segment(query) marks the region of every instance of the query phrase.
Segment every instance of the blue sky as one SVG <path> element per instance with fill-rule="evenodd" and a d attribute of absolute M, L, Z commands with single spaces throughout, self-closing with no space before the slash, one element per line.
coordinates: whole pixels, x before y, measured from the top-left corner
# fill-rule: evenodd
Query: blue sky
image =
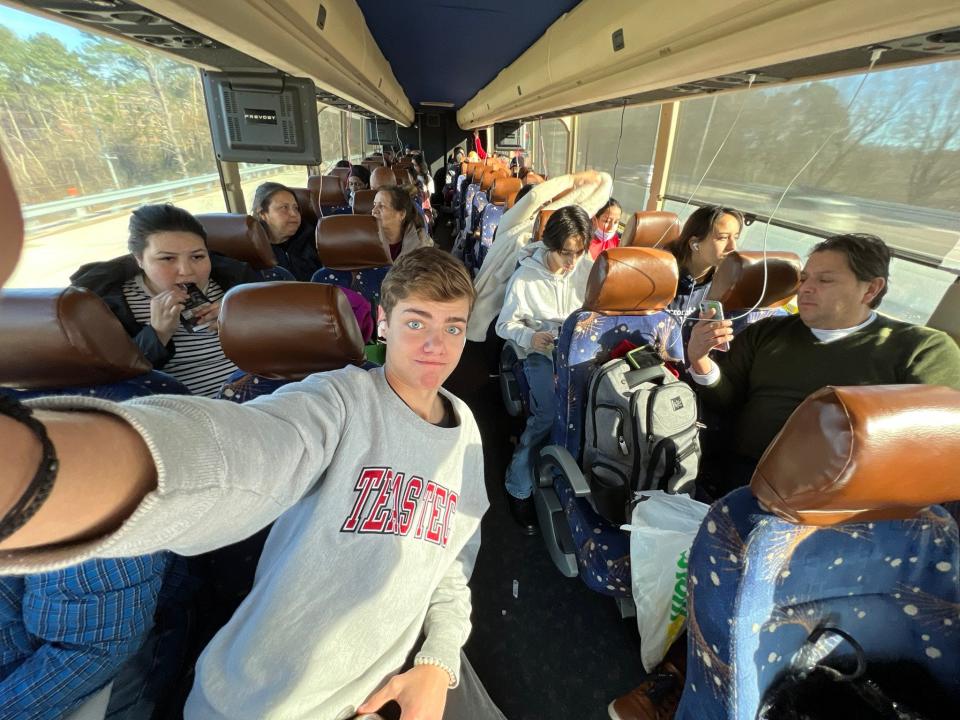
<path fill-rule="evenodd" d="M 82 43 L 91 39 L 91 35 L 82 32 L 67 24 L 51 21 L 37 16 L 0 5 L 0 25 L 9 29 L 19 36 L 24 37 L 43 32 L 55 36 L 65 44 L 69 49 L 73 49 Z"/>

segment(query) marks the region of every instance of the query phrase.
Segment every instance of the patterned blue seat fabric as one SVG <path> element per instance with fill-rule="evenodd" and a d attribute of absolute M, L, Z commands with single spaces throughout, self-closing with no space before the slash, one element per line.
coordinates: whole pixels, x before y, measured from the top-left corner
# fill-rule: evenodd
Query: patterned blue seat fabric
<path fill-rule="evenodd" d="M 570 316 L 563 325 L 557 343 L 557 411 L 548 448 L 559 445 L 581 469 L 589 378 L 594 370 L 610 358 L 611 351 L 626 340 L 636 346 L 650 345 L 659 350 L 662 356 L 682 360 L 683 350 L 679 325 L 664 310 L 676 291 L 678 273 L 674 257 L 665 251 L 647 248 L 616 248 L 602 253 L 595 263 L 588 280 L 583 309 Z M 566 475 L 554 469 L 552 487 L 537 488 L 538 515 L 549 502 L 548 493 L 555 493 L 571 532 L 577 571 L 583 582 L 592 590 L 619 598 L 631 598 L 629 547 L 629 535 L 595 513 L 588 496 L 577 496 Z M 558 566 L 556 542 L 563 542 L 544 531 L 545 543 Z M 568 575 L 572 568 L 559 568 Z M 541 515 L 541 530 L 546 523 Z"/>
<path fill-rule="evenodd" d="M 748 488 L 739 488 L 715 504 L 709 512 L 692 547 L 689 560 L 688 676 L 677 720 L 753 719 L 761 696 L 815 627 L 827 621 L 848 631 L 863 647 L 870 658 L 899 658 L 909 648 L 913 659 L 925 666 L 960 704 L 960 588 L 957 575 L 960 555 L 956 523 L 941 506 L 932 506 L 915 518 L 824 527 L 792 524 L 762 510 Z"/>
<path fill-rule="evenodd" d="M 956 707 L 960 706 L 960 542 L 956 521 L 940 504 L 960 494 L 949 482 L 960 446 L 960 393 L 942 387 L 908 386 L 824 388 L 811 395 L 795 411 L 760 462 L 750 487 L 736 489 L 710 507 L 689 554 L 687 672 L 678 720 L 754 719 L 761 699 L 815 629 L 828 625 L 845 631 L 863 648 L 868 678 L 871 664 L 898 662 L 924 669 Z M 917 447 L 915 437 L 929 437 L 939 427 L 942 453 L 910 454 L 911 482 L 902 484 L 889 459 Z M 845 642 L 834 650 L 830 660 L 852 659 L 853 648 Z"/>
<path fill-rule="evenodd" d="M 609 316 L 594 312 L 581 311 L 568 318 L 561 331 L 557 345 L 557 388 L 558 410 L 550 442 L 565 447 L 579 463 L 581 459 L 589 379 L 593 371 L 609 357 L 611 350 L 625 340 L 638 347 L 647 344 L 663 349 L 669 357 L 683 357 L 679 329 L 674 320 L 665 312 L 642 316 Z M 596 513 L 586 498 L 578 498 L 561 475 L 554 484 L 574 537 L 580 576 L 584 583 L 594 591 L 618 597 L 631 597 L 630 580 L 629 536 Z"/>
<path fill-rule="evenodd" d="M 266 282 L 277 281 L 293 281 L 296 279 L 292 272 L 287 269 L 280 266 L 276 266 L 271 268 L 265 269 L 260 271 L 261 279 Z"/>
<path fill-rule="evenodd" d="M 392 264 L 389 250 L 379 233 L 376 219 L 369 215 L 351 215 L 324 217 L 317 225 L 317 248 L 322 267 L 311 278 L 311 282 L 337 285 L 357 292 L 370 302 L 374 312 L 379 305 L 382 282 Z"/>

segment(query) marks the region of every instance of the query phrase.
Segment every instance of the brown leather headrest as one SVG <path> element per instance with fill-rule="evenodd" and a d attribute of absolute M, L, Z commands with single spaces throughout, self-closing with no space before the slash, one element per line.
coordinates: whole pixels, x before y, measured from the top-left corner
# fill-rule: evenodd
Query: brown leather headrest
<path fill-rule="evenodd" d="M 354 196 L 353 215 L 371 215 L 374 201 L 377 191 L 369 189 L 355 191 Z"/>
<path fill-rule="evenodd" d="M 480 182 L 480 189 L 485 192 L 487 192 L 498 178 L 507 176 L 507 173 L 503 169 L 498 166 L 493 166 L 487 168 L 482 174 Z"/>
<path fill-rule="evenodd" d="M 394 172 L 391 168 L 380 166 L 371 171 L 370 188 L 376 190 L 382 187 L 396 185 L 396 178 Z"/>
<path fill-rule="evenodd" d="M 620 247 L 609 249 L 601 253 L 595 261 L 587 282 L 584 303 L 585 310 L 607 314 L 628 314 L 635 315 L 650 314 L 663 310 L 673 299 L 676 294 L 679 274 L 677 264 L 673 255 L 667 251 L 651 248 Z"/>
<path fill-rule="evenodd" d="M 344 186 L 339 177 L 332 175 L 324 175 L 322 176 L 309 176 L 307 185 L 312 194 L 313 193 L 315 205 L 319 208 L 330 206 L 341 206 L 345 204 L 346 198 L 344 191 Z"/>
<path fill-rule="evenodd" d="M 547 223 L 555 210 L 551 210 L 543 209 L 545 210 L 540 210 L 534 224 L 533 239 L 535 241 L 541 241 Z"/>
<path fill-rule="evenodd" d="M 152 368 L 108 306 L 92 291 L 75 287 L 62 289 L 8 290 L 0 294 L 0 345 L 4 350 L 0 355 L 0 385 L 25 389 L 39 389 L 81 385 L 95 385 L 128 379 L 149 372 Z"/>
<path fill-rule="evenodd" d="M 487 168 L 485 163 L 481 162 L 476 164 L 473 171 L 472 179 L 472 183 L 478 184 Z"/>
<path fill-rule="evenodd" d="M 223 298 L 220 314 L 220 341 L 225 355 L 242 370 L 269 378 L 299 380 L 311 374 L 340 368 L 349 364 L 360 365 L 364 360 L 363 342 L 356 318 L 344 293 L 336 286 L 317 283 L 282 281 L 236 286 Z"/>
<path fill-rule="evenodd" d="M 410 185 L 411 181 L 410 176 L 405 167 L 394 166 L 390 169 L 393 171 L 395 179 L 395 184 L 400 185 Z"/>
<path fill-rule="evenodd" d="M 758 308 L 775 308 L 787 304 L 799 289 L 802 264 L 799 255 L 789 252 L 767 252 L 767 272 L 766 292 L 760 297 L 764 284 L 763 252 L 736 251 L 727 255 L 716 269 L 707 299 L 720 301 L 725 309 L 745 309 L 753 307 L 759 300 Z"/>
<path fill-rule="evenodd" d="M 299 205 L 302 221 L 311 225 L 317 223 L 318 217 L 314 204 L 311 191 L 307 188 L 300 188 L 290 187 L 289 189 L 294 195 Z"/>
<path fill-rule="evenodd" d="M 513 207 L 516 201 L 519 191 L 513 192 L 508 195 L 504 204 L 506 210 L 508 210 Z"/>
<path fill-rule="evenodd" d="M 348 179 L 351 173 L 351 168 L 347 167 L 335 167 L 329 170 L 329 175 L 338 177 L 340 179 L 342 188 L 346 188 Z"/>
<path fill-rule="evenodd" d="M 275 267 L 277 263 L 271 246 L 268 231 L 258 220 L 248 215 L 225 213 L 196 214 L 196 219 L 202 224 L 207 234 L 207 245 L 209 250 L 247 263 L 256 270 L 261 270 Z"/>
<path fill-rule="evenodd" d="M 380 159 L 374 159 L 370 160 L 363 160 L 360 164 L 371 172 L 371 173 L 378 168 L 385 167 L 384 162 Z"/>
<path fill-rule="evenodd" d="M 359 270 L 367 268 L 388 266 L 392 264 L 389 247 L 380 236 L 376 219 L 369 215 L 335 215 L 321 219 L 317 226 L 316 237 L 318 256 L 323 266 L 332 270 Z"/>
<path fill-rule="evenodd" d="M 522 182 L 517 178 L 506 176 L 499 176 L 494 182 L 488 193 L 491 203 L 499 205 L 506 205 L 509 197 L 516 194 L 522 188 Z"/>
<path fill-rule="evenodd" d="M 654 247 L 663 248 L 679 238 L 681 227 L 677 215 L 671 212 L 657 211 L 635 212 L 628 221 L 622 239 L 621 246 L 644 247 Z"/>
<path fill-rule="evenodd" d="M 539 184 L 545 181 L 545 178 L 540 175 L 536 173 L 531 171 L 526 174 L 523 178 L 522 181 L 524 185 Z"/>
<path fill-rule="evenodd" d="M 24 226 L 18 198 L 2 156 L 0 156 L 0 218 L 3 218 L 3 225 L 0 231 L 0 287 L 6 281 L 15 268 L 22 249 Z"/>
<path fill-rule="evenodd" d="M 940 386 L 918 385 L 826 387 L 812 394 L 798 406 L 760 460 L 750 486 L 757 499 L 773 513 L 793 523 L 822 526 L 853 522 L 910 517 L 930 504 L 960 499 L 960 488 L 957 483 L 957 467 L 960 456 L 960 391 Z"/>

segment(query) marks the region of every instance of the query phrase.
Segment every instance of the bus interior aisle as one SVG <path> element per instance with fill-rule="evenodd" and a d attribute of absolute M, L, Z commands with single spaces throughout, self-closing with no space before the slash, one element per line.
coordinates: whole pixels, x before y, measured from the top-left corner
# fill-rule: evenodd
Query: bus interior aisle
<path fill-rule="evenodd" d="M 509 720 L 605 719 L 609 701 L 635 687 L 645 674 L 640 661 L 640 642 L 634 618 L 621 619 L 613 599 L 590 591 L 579 578 L 567 578 L 560 574 L 549 558 L 541 537 L 525 537 L 510 515 L 502 482 L 513 448 L 510 437 L 522 431 L 522 423 L 505 415 L 496 378 L 489 376 L 488 347 L 469 341 L 459 366 L 445 386 L 468 403 L 474 413 L 483 439 L 486 483 L 490 507 L 482 522 L 482 545 L 472 578 L 473 628 L 465 653 L 493 699 Z"/>

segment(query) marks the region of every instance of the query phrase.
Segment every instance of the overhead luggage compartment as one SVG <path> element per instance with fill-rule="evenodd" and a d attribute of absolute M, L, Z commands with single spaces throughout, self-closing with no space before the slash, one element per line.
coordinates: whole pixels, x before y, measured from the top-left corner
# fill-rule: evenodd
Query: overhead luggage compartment
<path fill-rule="evenodd" d="M 414 123 L 414 111 L 392 70 L 369 31 L 362 13 L 354 0 L 267 0 L 239 3 L 227 0 L 139 0 L 140 5 L 291 75 L 311 78 L 321 92 L 325 90 L 402 125 Z M 226 70 L 239 70 L 243 68 L 222 68 Z"/>
<path fill-rule="evenodd" d="M 562 111 L 598 109 L 623 97 L 629 102 L 657 102 L 743 86 L 748 82 L 747 72 L 760 70 L 756 81 L 762 83 L 845 72 L 869 65 L 869 51 L 843 52 L 898 38 L 906 38 L 960 26 L 960 4 L 953 0 L 685 0 L 677 4 L 658 0 L 585 0 L 550 26 L 543 36 L 468 102 L 456 115 L 461 128 L 470 129 L 512 119 L 537 117 Z M 905 43 L 884 54 L 879 65 L 945 58 L 955 48 L 919 47 Z"/>

